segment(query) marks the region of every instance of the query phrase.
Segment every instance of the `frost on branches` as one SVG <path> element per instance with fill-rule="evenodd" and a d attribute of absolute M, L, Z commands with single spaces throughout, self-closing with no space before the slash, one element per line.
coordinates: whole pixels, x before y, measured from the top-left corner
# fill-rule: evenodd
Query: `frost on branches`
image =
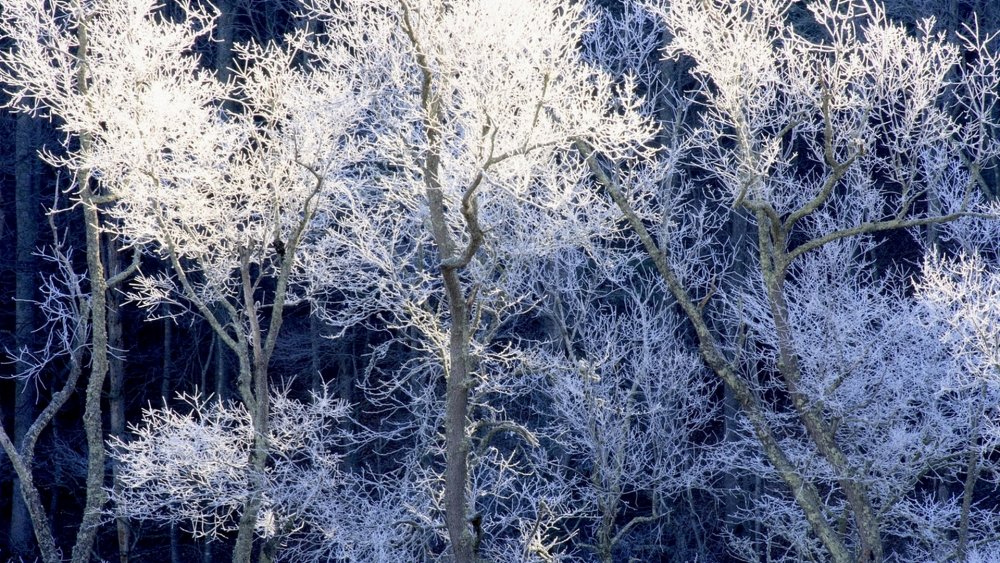
<path fill-rule="evenodd" d="M 17 49 L 3 53 L 2 77 L 19 109 L 55 119 L 68 141 L 45 158 L 74 174 L 74 194 L 97 227 L 150 256 L 126 290 L 133 304 L 156 315 L 201 315 L 239 361 L 239 402 L 188 396 L 181 408 L 147 409 L 130 439 L 112 441 L 120 475 L 110 512 L 119 517 L 181 524 L 197 536 L 235 536 L 234 560 L 457 561 L 595 561 L 689 559 L 880 561 L 973 559 L 996 543 L 1000 515 L 975 491 L 996 481 L 997 323 L 997 211 L 985 178 L 1000 156 L 995 123 L 1000 60 L 991 37 L 970 24 L 950 40 L 928 20 L 905 28 L 868 1 L 627 0 L 613 10 L 571 0 L 357 0 L 304 2 L 297 31 L 276 43 L 239 45 L 228 83 L 203 68 L 193 50 L 213 32 L 215 8 L 181 2 L 170 18 L 151 0 L 54 2 L 54 11 L 23 0 L 5 3 L 2 22 Z M 285 307 L 305 301 L 344 338 L 350 328 L 385 335 L 367 355 L 354 406 L 320 393 L 301 403 L 270 389 Z M 923 266 L 887 251 L 888 242 L 905 237 Z"/>
<path fill-rule="evenodd" d="M 253 465 L 254 425 L 249 411 L 242 405 L 188 396 L 181 398 L 184 406 L 178 409 L 147 409 L 141 425 L 132 428 L 133 437 L 127 442 L 111 440 L 112 455 L 121 467 L 122 485 L 111 497 L 122 514 L 135 518 L 182 524 L 197 536 L 217 536 L 237 530 L 242 512 L 256 495 L 264 498 L 256 524 L 258 534 L 267 542 L 265 549 L 274 550 L 279 543 L 290 558 L 292 554 L 311 560 L 330 550 L 329 546 L 315 545 L 315 537 L 336 537 L 340 531 L 329 522 L 357 515 L 346 477 L 341 475 L 336 424 L 346 413 L 346 405 L 327 396 L 324 392 L 305 402 L 291 399 L 284 392 L 272 396 L 270 413 L 268 462 L 263 469 Z"/>

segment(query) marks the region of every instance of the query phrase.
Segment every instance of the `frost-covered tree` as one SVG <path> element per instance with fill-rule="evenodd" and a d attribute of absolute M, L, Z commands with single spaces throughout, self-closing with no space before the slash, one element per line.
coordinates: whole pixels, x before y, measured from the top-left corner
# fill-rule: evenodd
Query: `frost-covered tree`
<path fill-rule="evenodd" d="M 412 382 L 445 379 L 443 418 L 431 425 L 418 416 L 410 419 L 425 432 L 444 427 L 444 455 L 442 508 L 455 561 L 472 561 L 491 523 L 476 505 L 473 467 L 494 431 L 513 424 L 491 403 L 504 395 L 511 375 L 519 370 L 521 351 L 506 329 L 509 322 L 531 309 L 537 297 L 529 283 L 531 270 L 556 249 L 576 247 L 609 227 L 607 205 L 579 187 L 587 169 L 572 144 L 580 138 L 624 160 L 643 148 L 653 129 L 635 109 L 629 86 L 617 87 L 607 74 L 582 59 L 578 46 L 588 21 L 583 5 L 560 1 L 517 2 L 347 2 L 315 5 L 328 42 L 350 44 L 354 68 L 378 88 L 371 108 L 376 138 L 373 165 L 384 171 L 361 190 L 345 195 L 329 219 L 327 236 L 317 239 L 309 264 L 316 264 L 317 286 L 335 289 L 328 311 L 332 321 L 346 324 L 378 312 L 417 336 L 410 343 L 421 357 L 395 373 L 388 385 L 434 401 Z M 411 396 L 396 407 L 417 412 Z"/>
<path fill-rule="evenodd" d="M 48 161 L 71 171 L 90 237 L 105 229 L 165 267 L 137 274 L 127 296 L 153 314 L 200 314 L 239 361 L 238 403 L 193 398 L 181 409 L 150 409 L 133 429 L 136 439 L 113 442 L 122 486 L 113 491 L 115 516 L 190 525 L 200 535 L 235 533 L 234 560 L 614 560 L 626 557 L 707 556 L 706 533 L 721 533 L 731 556 L 742 559 L 865 561 L 964 558 L 989 547 L 1000 526 L 996 511 L 976 502 L 976 484 L 995 481 L 994 270 L 995 210 L 981 194 L 1000 152 L 993 119 L 1000 76 L 992 43 L 971 26 L 953 44 L 928 22 L 906 30 L 869 2 L 822 0 L 804 6 L 790 0 L 627 2 L 619 11 L 568 0 L 357 0 L 304 2 L 301 28 L 275 44 L 234 45 L 232 67 L 218 75 L 204 69 L 193 48 L 212 34 L 215 12 L 183 3 L 169 17 L 151 0 L 65 2 L 51 11 L 24 1 L 4 5 L 4 28 L 16 40 L 2 75 L 19 108 L 53 116 L 70 141 Z M 358 383 L 359 407 L 351 411 L 322 394 L 303 404 L 269 388 L 285 308 L 305 300 L 343 335 L 360 328 L 384 334 Z M 916 234 L 932 225 L 938 257 L 926 259 L 914 290 L 912 265 L 885 252 L 887 233 Z M 84 560 L 103 498 L 99 486 L 91 493 L 75 558 Z M 88 266 L 92 298 L 72 302 L 103 311 L 104 279 L 96 253 Z M 93 313 L 92 374 L 101 374 L 100 327 Z M 87 419 L 99 413 L 101 380 L 91 375 Z M 103 461 L 91 455 L 91 485 L 103 479 Z M 724 396 L 738 403 L 742 418 L 723 415 Z M 705 524 L 725 511 L 726 530 Z M 90 424 L 91 450 L 103 433 Z"/>
<path fill-rule="evenodd" d="M 288 398 L 287 393 L 272 394 L 269 409 L 267 463 L 261 466 L 252 454 L 256 447 L 258 425 L 248 407 L 195 397 L 181 397 L 186 404 L 177 409 L 148 409 L 141 424 L 132 428 L 135 437 L 128 442 L 112 440 L 112 454 L 121 466 L 122 485 L 112 496 L 118 511 L 133 518 L 182 524 L 199 536 L 218 536 L 242 527 L 247 506 L 258 504 L 258 516 L 254 522 L 258 534 L 267 540 L 261 548 L 263 559 L 274 559 L 280 548 L 287 560 L 319 560 L 321 554 L 333 552 L 332 543 L 319 540 L 341 534 L 338 529 L 326 527 L 327 513 L 350 508 L 355 497 L 340 470 L 336 421 L 345 415 L 346 404 L 330 399 L 324 391 L 306 403 Z"/>
<path fill-rule="evenodd" d="M 80 281 L 61 257 L 59 267 L 67 287 L 61 289 L 51 283 L 47 303 L 67 299 L 49 318 L 52 323 L 70 323 L 89 328 L 89 335 L 51 340 L 42 357 L 52 358 L 68 352 L 78 367 L 70 370 L 77 376 L 82 350 L 88 351 L 90 369 L 87 377 L 83 423 L 87 444 L 87 473 L 84 512 L 71 553 L 73 561 L 83 561 L 89 558 L 95 539 L 105 495 L 103 484 L 105 472 L 101 394 L 110 365 L 107 292 L 126 279 L 137 264 L 120 272 L 106 272 L 102 251 L 102 206 L 108 202 L 108 194 L 94 175 L 88 160 L 94 148 L 92 129 L 75 120 L 90 101 L 91 85 L 96 81 L 89 52 L 91 23 L 100 19 L 115 38 L 130 14 L 129 5 L 102 11 L 94 3 L 77 1 L 57 2 L 47 6 L 32 2 L 15 2 L 6 3 L 0 17 L 0 32 L 11 40 L 9 49 L 0 53 L 0 80 L 11 90 L 10 107 L 25 113 L 58 118 L 65 136 L 64 151 L 45 153 L 45 158 L 51 165 L 69 170 L 73 203 L 82 209 L 85 232 L 87 279 L 86 297 L 80 293 Z M 22 458 L 20 480 L 31 472 L 32 449 L 40 431 L 68 397 L 58 392 L 22 443 L 7 449 L 8 455 Z M 37 498 L 26 498 L 28 505 L 35 503 L 31 517 L 42 555 L 49 561 L 60 560 L 59 552 L 38 509 Z M 25 497 L 37 496 L 29 480 L 20 491 Z M 56 250 L 56 256 L 65 256 L 64 250 Z"/>
<path fill-rule="evenodd" d="M 344 141 L 363 105 L 364 92 L 356 89 L 331 52 L 310 76 L 293 67 L 305 37 L 301 34 L 289 38 L 285 47 L 244 47 L 233 84 L 224 84 L 200 67 L 192 47 L 211 30 L 212 14 L 185 3 L 179 6 L 180 19 L 170 20 L 153 1 L 60 3 L 53 9 L 29 3 L 5 5 L 5 29 L 16 39 L 16 49 L 6 56 L 5 81 L 15 89 L 14 105 L 55 117 L 75 144 L 62 154 L 48 156 L 51 163 L 73 171 L 89 234 L 98 237 L 102 228 L 113 228 L 127 244 L 150 251 L 168 264 L 170 274 L 139 275 L 129 296 L 149 309 L 166 302 L 201 313 L 239 360 L 239 393 L 254 422 L 252 461 L 259 471 L 268 460 L 269 364 L 276 342 L 300 244 L 326 188 L 344 180 L 343 169 L 356 160 L 361 142 Z M 93 373 L 88 394 L 88 431 L 91 454 L 91 486 L 82 534 L 93 535 L 103 500 L 103 435 L 100 424 L 100 395 L 107 345 L 103 340 L 104 285 L 98 246 L 88 250 L 94 316 Z M 249 560 L 263 498 L 255 492 L 242 508 L 235 560 Z M 77 559 L 90 551 L 81 543 Z M 234 110 L 222 109 L 226 100 L 236 105 Z M 102 225 L 102 215 L 115 219 Z"/>
<path fill-rule="evenodd" d="M 979 199 L 980 170 L 995 158 L 997 146 L 989 126 L 998 75 L 992 49 L 970 29 L 962 45 L 949 44 L 926 20 L 913 34 L 890 22 L 876 5 L 850 2 L 812 2 L 794 24 L 790 18 L 793 2 L 762 0 L 742 3 L 724 1 L 651 3 L 648 8 L 662 17 L 662 32 L 671 37 L 665 53 L 690 62 L 693 87 L 682 105 L 669 98 L 660 102 L 688 112 L 669 112 L 662 161 L 632 170 L 581 143 L 598 181 L 622 212 L 695 332 L 703 359 L 738 399 L 756 450 L 768 461 L 753 468 L 783 482 L 790 497 L 765 496 L 767 514 L 775 516 L 766 532 L 781 540 L 764 549 L 796 560 L 806 557 L 879 561 L 890 555 L 885 541 L 889 536 L 919 543 L 920 529 L 900 530 L 888 514 L 904 498 L 920 501 L 921 462 L 893 457 L 893 450 L 923 457 L 935 443 L 911 446 L 907 440 L 942 430 L 961 435 L 961 415 L 945 421 L 930 408 L 943 380 L 927 340 L 914 333 L 891 334 L 889 324 L 912 325 L 901 283 L 865 276 L 866 262 L 875 256 L 870 237 L 883 232 L 949 222 L 990 211 Z M 737 241 L 726 241 L 720 229 L 733 213 L 747 218 L 756 230 L 753 273 L 720 288 Z M 883 385 L 881 378 L 914 370 L 924 378 L 903 389 Z M 907 368 L 886 362 L 902 353 L 885 347 L 894 342 L 914 364 Z M 900 402 L 914 409 L 874 408 L 883 401 Z M 701 214 L 678 211 L 701 200 Z M 755 559 L 763 546 L 756 546 L 742 556 Z M 944 102 L 956 104 L 958 111 L 944 112 Z M 789 512 L 775 508 L 794 498 Z M 959 52 L 973 52 L 960 67 Z M 863 344 L 874 348 L 868 355 L 858 350 Z M 888 396 L 870 402 L 875 390 Z M 931 457 L 949 456 L 939 449 Z M 945 79 L 955 69 L 957 80 Z"/>
<path fill-rule="evenodd" d="M 40 489 L 36 483 L 35 465 L 37 445 L 42 433 L 47 430 L 58 413 L 70 399 L 85 370 L 87 352 L 90 348 L 91 301 L 86 290 L 86 275 L 78 273 L 73 263 L 72 253 L 50 215 L 50 223 L 56 243 L 41 256 L 55 265 L 57 273 L 45 277 L 40 288 L 41 300 L 30 304 L 37 307 L 43 315 L 47 337 L 39 350 L 19 349 L 13 353 L 24 370 L 20 374 L 25 384 L 34 386 L 58 362 L 65 361 L 68 366 L 68 374 L 34 418 L 21 438 L 9 435 L 5 429 L 0 428 L 0 444 L 11 463 L 18 478 L 18 486 L 14 493 L 21 495 L 31 523 L 39 553 L 46 563 L 62 561 L 61 551 L 53 531 L 53 525 L 43 503 Z"/>
<path fill-rule="evenodd" d="M 657 553 L 656 547 L 639 548 L 630 544 L 640 531 L 665 543 L 672 534 L 669 523 L 683 495 L 714 489 L 713 481 L 724 469 L 712 441 L 703 438 L 718 420 L 715 381 L 708 376 L 696 354 L 684 344 L 680 324 L 656 279 L 648 276 L 601 276 L 581 252 L 560 255 L 541 282 L 548 288 L 544 315 L 555 325 L 552 345 L 536 352 L 535 365 L 539 375 L 536 390 L 545 400 L 538 408 L 547 424 L 536 430 L 545 446 L 566 465 L 562 486 L 573 495 L 580 536 L 573 543 L 587 548 L 599 561 L 607 562 Z M 691 557 L 676 545 L 674 556 Z M 671 551 L 664 545 L 659 554 Z"/>

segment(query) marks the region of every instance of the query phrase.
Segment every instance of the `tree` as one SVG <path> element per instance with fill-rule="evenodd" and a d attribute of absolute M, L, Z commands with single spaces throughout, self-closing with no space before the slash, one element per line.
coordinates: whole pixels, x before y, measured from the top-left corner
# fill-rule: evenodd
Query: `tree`
<path fill-rule="evenodd" d="M 668 517 L 681 512 L 679 498 L 699 490 L 714 493 L 712 481 L 723 469 L 717 444 L 703 442 L 696 435 L 710 433 L 719 416 L 713 399 L 716 383 L 706 375 L 698 357 L 685 347 L 679 321 L 655 280 L 639 275 L 608 276 L 591 266 L 583 253 L 574 252 L 559 256 L 543 281 L 548 288 L 549 302 L 546 312 L 557 327 L 552 350 L 540 350 L 534 368 L 545 375 L 536 391 L 546 398 L 546 425 L 535 431 L 568 459 L 567 477 L 559 484 L 574 497 L 575 517 L 586 522 L 579 541 L 605 563 L 641 555 L 639 549 L 629 546 L 630 535 L 645 527 L 656 531 L 649 535 L 662 538 L 669 534 Z M 674 546 L 674 557 L 693 557 L 693 553 L 683 553 L 683 539 Z M 615 249 L 596 254 L 615 265 Z"/>
<path fill-rule="evenodd" d="M 37 160 L 33 152 L 37 142 L 36 125 L 26 114 L 17 117 L 15 138 L 16 146 L 16 200 L 17 220 L 16 313 L 15 346 L 19 349 L 32 349 L 34 342 L 33 334 L 36 327 L 34 304 L 37 288 L 37 263 L 35 255 L 37 242 L 39 212 L 41 208 L 38 196 L 38 186 L 34 179 L 38 171 Z M 14 495 L 11 508 L 10 531 L 12 552 L 26 555 L 30 549 L 31 541 L 30 517 L 26 506 L 18 496 Z M 14 443 L 19 443 L 34 417 L 35 403 L 34 387 L 27 378 L 19 378 L 19 383 L 16 387 Z M 30 366 L 23 364 L 18 367 L 18 376 L 30 371 Z"/>
<path fill-rule="evenodd" d="M 791 3 L 766 1 L 746 3 L 677 1 L 653 5 L 673 37 L 668 52 L 693 60 L 695 122 L 675 125 L 688 133 L 666 149 L 664 161 L 707 176 L 711 182 L 657 183 L 660 165 L 620 178 L 621 163 L 600 156 L 600 151 L 580 143 L 597 179 L 622 212 L 695 331 L 703 359 L 734 393 L 766 458 L 787 487 L 827 556 L 836 561 L 883 559 L 886 523 L 879 519 L 891 502 L 876 497 L 881 481 L 864 456 L 854 455 L 849 419 L 837 414 L 833 396 L 848 389 L 856 393 L 875 383 L 859 374 L 828 381 L 829 387 L 811 388 L 812 365 L 827 347 L 806 346 L 793 316 L 792 287 L 817 274 L 804 265 L 809 254 L 846 244 L 836 255 L 852 264 L 872 252 L 868 243 L 842 243 L 844 239 L 870 240 L 871 234 L 948 222 L 986 211 L 972 204 L 980 169 L 995 157 L 996 146 L 976 123 L 990 123 L 991 92 L 998 79 L 993 56 L 973 31 L 962 46 L 976 54 L 954 86 L 944 78 L 958 63 L 958 49 L 931 32 L 932 23 L 924 21 L 915 37 L 890 23 L 877 7 L 859 3 L 812 2 L 808 17 L 816 32 L 809 37 L 788 21 Z M 758 235 L 756 276 L 714 300 L 726 262 L 717 249 L 701 255 L 687 240 L 711 241 L 719 236 L 669 207 L 703 188 L 721 204 L 711 213 L 745 212 L 754 222 Z M 784 435 L 807 435 L 811 459 L 821 459 L 833 481 L 812 477 Z M 836 498 L 855 524 L 845 536 L 827 515 L 841 513 L 823 498 Z M 779 415 L 765 398 L 774 391 L 787 398 L 791 413 Z M 938 106 L 948 93 L 957 97 L 962 114 L 952 118 Z M 789 538 L 800 554 L 812 551 L 807 542 Z M 940 213 L 923 205 L 931 197 L 940 200 Z M 751 329 L 758 346 L 746 348 L 747 329 Z M 718 314 L 729 321 L 718 325 L 708 320 Z M 797 421 L 794 429 L 787 427 L 789 414 Z M 744 310 L 754 304 L 753 318 Z"/>
<path fill-rule="evenodd" d="M 82 207 L 86 231 L 88 290 L 91 300 L 86 309 L 91 333 L 89 345 L 91 370 L 88 378 L 84 419 L 88 450 L 86 505 L 72 553 L 73 561 L 83 561 L 89 557 L 105 497 L 103 487 L 105 474 L 101 400 L 101 393 L 109 366 L 106 291 L 129 276 L 135 265 L 108 278 L 101 255 L 101 220 L 98 207 L 105 201 L 99 186 L 92 184 L 91 169 L 86 162 L 93 148 L 93 130 L 79 127 L 73 119 L 79 117 L 80 106 L 85 105 L 94 78 L 87 58 L 89 41 L 87 20 L 93 15 L 92 6 L 76 2 L 61 3 L 52 10 L 25 1 L 7 4 L 0 19 L 0 30 L 12 39 L 13 47 L 0 55 L 0 79 L 14 89 L 10 105 L 22 111 L 54 115 L 67 119 L 65 129 L 78 145 L 62 156 L 49 155 L 48 161 L 55 166 L 66 166 L 71 172 L 75 195 Z M 32 514 L 39 543 L 49 543 L 41 548 L 48 558 L 56 557 L 50 538 L 40 538 L 45 534 L 38 514 Z M 66 12 L 80 19 L 63 20 Z M 22 491 L 31 489 L 29 482 L 23 486 Z"/>
<path fill-rule="evenodd" d="M 112 494 L 119 512 L 134 518 L 187 524 L 197 536 L 215 536 L 244 527 L 247 508 L 257 504 L 256 532 L 268 541 L 262 549 L 262 559 L 273 559 L 279 546 L 301 560 L 315 560 L 325 547 L 302 529 L 320 536 L 338 532 L 324 527 L 323 512 L 348 505 L 350 498 L 337 499 L 337 492 L 351 493 L 339 480 L 339 456 L 332 451 L 336 443 L 335 421 L 345 413 L 345 405 L 321 393 L 308 402 L 292 401 L 283 392 L 271 396 L 268 426 L 268 463 L 262 466 L 250 452 L 255 452 L 259 425 L 244 405 L 210 401 L 196 397 L 181 397 L 184 411 L 166 408 L 146 410 L 142 426 L 132 428 L 136 437 L 127 443 L 112 437 L 112 452 L 120 466 L 123 485 Z M 321 504 L 312 501 L 318 497 L 325 501 Z"/>
<path fill-rule="evenodd" d="M 304 39 L 292 39 L 290 49 L 246 47 L 239 75 L 241 112 L 224 115 L 218 105 L 226 98 L 224 85 L 200 69 L 189 49 L 209 30 L 210 14 L 182 4 L 182 19 L 173 22 L 158 15 L 152 1 L 123 3 L 66 4 L 51 12 L 27 3 L 4 12 L 19 49 L 7 56 L 6 82 L 18 88 L 14 102 L 29 110 L 38 107 L 62 120 L 62 128 L 79 140 L 80 148 L 49 161 L 75 171 L 92 244 L 88 254 L 95 314 L 93 371 L 88 392 L 88 438 L 91 451 L 90 494 L 82 533 L 92 538 L 103 501 L 103 434 L 100 427 L 100 393 L 106 368 L 105 282 L 99 251 L 101 226 L 99 208 L 116 222 L 105 224 L 136 249 L 147 247 L 167 261 L 174 276 L 139 276 L 131 296 L 144 306 L 180 299 L 204 316 L 240 361 L 240 394 L 255 422 L 254 464 L 261 470 L 268 456 L 268 364 L 276 342 L 298 246 L 316 208 L 319 193 L 325 183 L 338 182 L 336 169 L 356 154 L 335 145 L 359 107 L 350 97 L 351 88 L 333 68 L 315 81 L 290 68 L 296 45 Z M 255 495 L 245 507 L 234 559 L 249 560 L 261 499 Z M 81 560 L 89 550 L 88 541 L 80 541 L 74 557 Z M 265 324 L 260 321 L 262 298 L 270 310 Z M 288 106 L 304 110 L 291 120 L 285 115 Z M 313 120 L 307 130 L 295 118 Z M 62 47 L 74 45 L 75 55 Z"/>
<path fill-rule="evenodd" d="M 0 445 L 11 462 L 18 478 L 16 494 L 20 494 L 30 521 L 41 557 L 47 563 L 62 561 L 61 551 L 53 534 L 53 527 L 43 505 L 39 488 L 35 482 L 34 464 L 38 440 L 73 394 L 84 371 L 86 354 L 93 344 L 87 340 L 90 334 L 92 318 L 90 294 L 85 290 L 86 276 L 75 271 L 71 254 L 50 215 L 50 222 L 54 243 L 50 251 L 41 256 L 56 266 L 57 273 L 44 277 L 40 290 L 41 300 L 34 303 L 45 318 L 44 328 L 49 336 L 39 349 L 20 348 L 14 354 L 20 368 L 19 375 L 23 385 L 35 385 L 40 375 L 62 360 L 68 364 L 66 378 L 52 394 L 47 404 L 33 417 L 22 435 L 12 437 L 0 427 Z"/>
<path fill-rule="evenodd" d="M 455 561 L 474 561 L 480 540 L 469 498 L 470 463 L 475 389 L 487 378 L 492 354 L 497 366 L 511 367 L 511 356 L 493 342 L 497 329 L 531 305 L 530 289 L 521 283 L 523 270 L 554 248 L 581 244 L 606 219 L 594 212 L 587 221 L 581 211 L 595 200 L 574 190 L 582 172 L 582 161 L 571 149 L 573 139 L 583 139 L 623 158 L 647 142 L 652 130 L 631 104 L 627 86 L 616 92 L 608 77 L 580 59 L 577 48 L 586 21 L 583 6 L 557 1 L 508 3 L 472 2 L 453 5 L 437 1 L 355 2 L 317 6 L 330 41 L 349 43 L 355 68 L 380 88 L 374 97 L 378 125 L 377 160 L 390 169 L 376 188 L 348 196 L 330 236 L 317 242 L 316 261 L 323 260 L 322 282 L 348 297 L 332 315 L 350 323 L 377 310 L 421 334 L 420 348 L 440 359 L 434 369 L 445 377 L 445 437 L 444 514 Z M 538 230 L 526 233 L 525 224 Z"/>

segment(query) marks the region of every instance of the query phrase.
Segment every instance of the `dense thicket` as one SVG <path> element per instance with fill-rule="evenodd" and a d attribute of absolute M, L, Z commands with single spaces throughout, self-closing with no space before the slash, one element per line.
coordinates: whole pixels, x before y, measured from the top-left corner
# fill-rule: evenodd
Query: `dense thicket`
<path fill-rule="evenodd" d="M 292 1 L 6 0 L 0 6 L 0 77 L 5 93 L 0 150 L 0 338 L 5 360 L 0 366 L 0 560 L 237 561 L 992 561 L 1000 551 L 997 403 L 1000 399 L 1000 207 L 1000 114 L 1000 5 L 987 1 L 868 2 L 753 0 L 567 1 L 314 0 Z"/>

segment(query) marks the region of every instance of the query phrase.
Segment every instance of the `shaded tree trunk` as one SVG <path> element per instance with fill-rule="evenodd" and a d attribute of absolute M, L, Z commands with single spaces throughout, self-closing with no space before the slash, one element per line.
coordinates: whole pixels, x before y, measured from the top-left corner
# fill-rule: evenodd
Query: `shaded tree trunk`
<path fill-rule="evenodd" d="M 174 331 L 173 320 L 169 318 L 170 309 L 169 304 L 164 306 L 166 315 L 162 321 L 162 345 L 163 353 L 161 367 L 161 384 L 160 393 L 165 407 L 169 405 L 175 386 L 174 365 L 173 347 Z"/>
<path fill-rule="evenodd" d="M 15 329 L 15 348 L 20 350 L 33 348 L 36 322 L 34 314 L 37 283 L 37 266 L 34 254 L 38 243 L 38 205 L 37 188 L 35 180 L 37 168 L 35 129 L 36 125 L 29 116 L 22 114 L 17 117 L 15 137 L 15 167 L 16 181 L 15 194 L 16 228 Z M 23 496 L 19 493 L 21 482 L 16 477 L 13 482 L 9 535 L 12 555 L 30 557 L 34 544 L 31 518 Z M 35 419 L 35 387 L 33 383 L 20 377 L 29 367 L 19 359 L 15 367 L 18 377 L 15 387 L 13 442 L 18 445 L 22 444 L 29 427 Z"/>
<path fill-rule="evenodd" d="M 108 346 L 116 352 L 109 356 L 109 393 L 110 435 L 121 440 L 125 440 L 125 400 L 123 395 L 124 387 L 124 363 L 122 358 L 125 348 L 122 326 L 121 311 L 121 299 L 118 293 L 109 290 L 107 297 L 108 309 L 107 317 L 108 329 Z M 131 537 L 128 519 L 122 517 L 115 520 L 120 563 L 128 563 Z M 109 236 L 104 236 L 104 253 L 109 275 L 116 276 L 122 272 L 121 258 L 115 240 Z M 119 466 L 112 462 L 112 486 L 117 489 L 119 485 Z"/>

